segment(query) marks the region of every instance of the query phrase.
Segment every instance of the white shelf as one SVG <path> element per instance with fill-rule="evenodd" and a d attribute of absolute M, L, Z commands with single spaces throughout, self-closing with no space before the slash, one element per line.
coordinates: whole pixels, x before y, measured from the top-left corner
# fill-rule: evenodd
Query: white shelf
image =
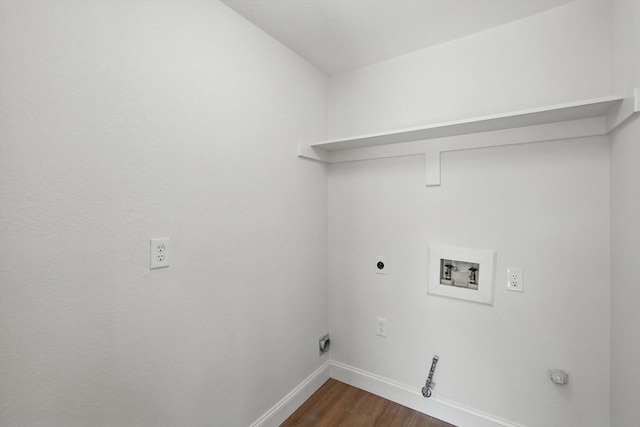
<path fill-rule="evenodd" d="M 441 152 L 478 148 L 607 134 L 629 117 L 640 110 L 640 91 L 637 87 L 632 97 L 607 97 L 546 107 L 417 127 L 308 144 L 299 144 L 299 156 L 329 163 L 424 154 L 427 162 L 426 185 L 440 185 L 439 157 Z"/>

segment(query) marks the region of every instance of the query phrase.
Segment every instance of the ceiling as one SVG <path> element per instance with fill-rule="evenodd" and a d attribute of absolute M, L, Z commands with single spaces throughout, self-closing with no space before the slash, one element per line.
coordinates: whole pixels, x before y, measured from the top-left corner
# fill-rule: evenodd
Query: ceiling
<path fill-rule="evenodd" d="M 221 0 L 237 12 L 329 75 L 378 62 L 462 37 L 517 20 L 569 2 L 574 0 Z"/>

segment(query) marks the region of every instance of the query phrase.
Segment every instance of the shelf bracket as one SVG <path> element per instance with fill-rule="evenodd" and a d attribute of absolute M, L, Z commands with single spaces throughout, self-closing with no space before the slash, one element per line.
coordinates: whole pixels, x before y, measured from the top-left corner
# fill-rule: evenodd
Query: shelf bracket
<path fill-rule="evenodd" d="M 325 163 L 331 163 L 330 154 L 325 150 L 320 149 L 316 149 L 305 143 L 298 143 L 298 157 L 305 158 L 318 161 Z"/>
<path fill-rule="evenodd" d="M 330 164 L 335 163 L 419 155 L 424 156 L 424 174 L 426 187 L 441 186 L 441 153 L 446 152 L 576 138 L 607 135 L 640 111 L 640 88 L 635 88 L 631 95 L 623 97 L 613 96 L 509 113 L 430 125 L 311 144 L 301 142 L 298 147 L 298 156 Z"/>
<path fill-rule="evenodd" d="M 425 186 L 441 186 L 441 151 L 431 151 L 424 154 L 425 163 Z"/>
<path fill-rule="evenodd" d="M 635 88 L 632 96 L 623 98 L 622 101 L 618 107 L 612 109 L 606 116 L 606 133 L 608 134 L 634 114 L 640 112 L 640 88 Z"/>

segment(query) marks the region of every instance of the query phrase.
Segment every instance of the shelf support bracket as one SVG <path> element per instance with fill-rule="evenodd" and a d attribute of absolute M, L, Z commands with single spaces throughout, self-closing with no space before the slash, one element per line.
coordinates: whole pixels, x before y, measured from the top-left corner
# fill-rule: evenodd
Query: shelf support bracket
<path fill-rule="evenodd" d="M 354 161 L 418 155 L 424 156 L 424 178 L 426 187 L 436 187 L 441 185 L 441 163 L 442 153 L 446 152 L 576 138 L 607 135 L 633 116 L 640 112 L 640 88 L 634 88 L 633 94 L 623 97 L 613 96 L 517 112 L 457 121 L 376 134 L 367 135 L 312 144 L 300 143 L 298 147 L 298 156 L 330 164 Z"/>
<path fill-rule="evenodd" d="M 309 144 L 303 143 L 299 143 L 298 148 L 298 157 L 310 159 L 326 163 L 331 163 L 329 156 L 329 154 L 324 150 L 311 148 Z"/>
<path fill-rule="evenodd" d="M 606 133 L 608 134 L 634 114 L 640 112 L 640 88 L 635 88 L 632 97 L 625 97 L 617 108 L 612 109 L 606 116 Z"/>
<path fill-rule="evenodd" d="M 425 186 L 441 186 L 441 150 L 433 151 L 435 150 L 431 150 L 424 155 L 425 161 Z"/>

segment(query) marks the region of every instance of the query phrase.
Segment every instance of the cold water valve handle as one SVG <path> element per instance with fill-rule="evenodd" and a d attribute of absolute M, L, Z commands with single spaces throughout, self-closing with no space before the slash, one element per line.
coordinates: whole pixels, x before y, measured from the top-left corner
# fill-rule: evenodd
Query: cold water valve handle
<path fill-rule="evenodd" d="M 425 387 L 422 388 L 422 392 L 423 396 L 427 398 L 431 397 L 431 391 L 435 386 L 435 382 L 433 382 L 433 377 L 437 362 L 438 362 L 439 358 L 436 354 L 432 359 L 432 363 L 428 377 L 426 381 Z"/>

